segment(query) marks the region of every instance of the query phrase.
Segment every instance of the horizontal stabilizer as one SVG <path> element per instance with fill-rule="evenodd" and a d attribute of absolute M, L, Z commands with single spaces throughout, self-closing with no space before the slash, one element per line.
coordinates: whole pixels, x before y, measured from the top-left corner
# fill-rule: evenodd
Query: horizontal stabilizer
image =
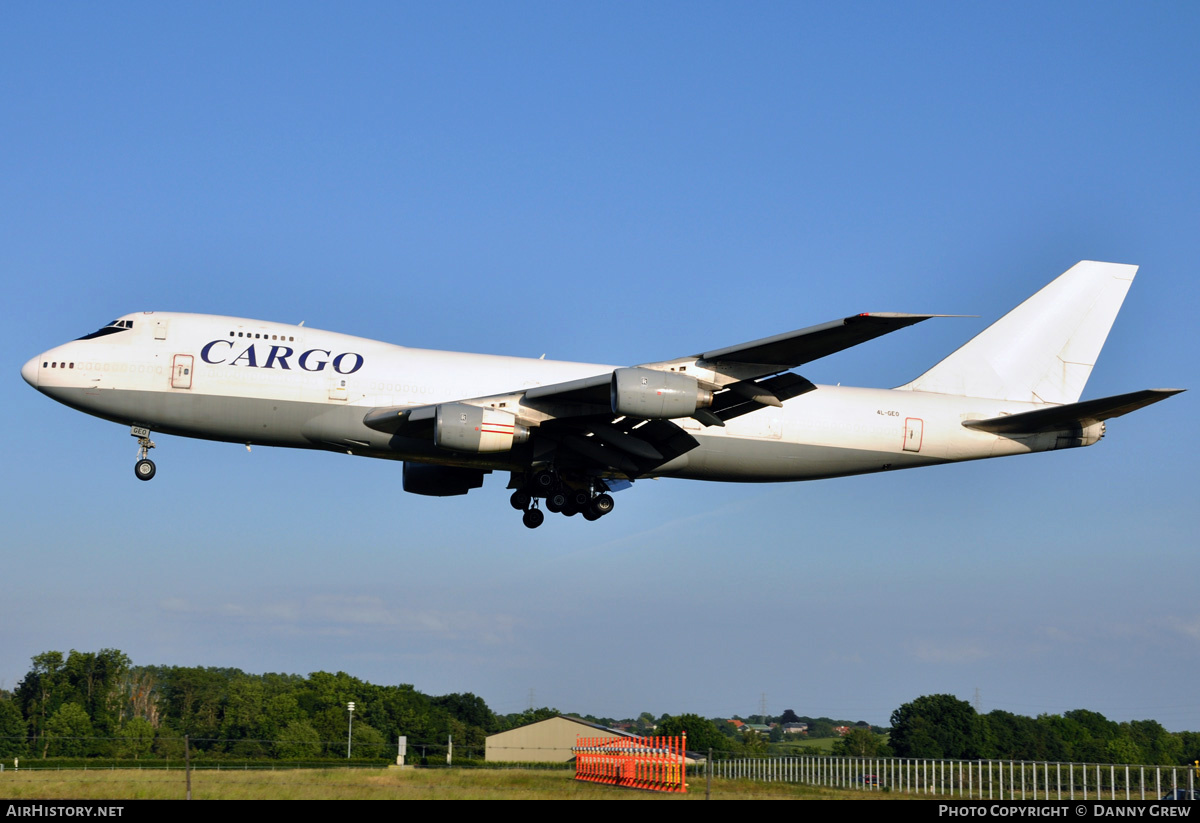
<path fill-rule="evenodd" d="M 1050 407 L 1022 413 L 980 420 L 965 420 L 962 425 L 967 428 L 1001 434 L 1031 434 L 1041 432 L 1064 430 L 1079 426 L 1084 427 L 1129 413 L 1184 391 L 1183 389 L 1149 389 L 1120 395 Z"/>

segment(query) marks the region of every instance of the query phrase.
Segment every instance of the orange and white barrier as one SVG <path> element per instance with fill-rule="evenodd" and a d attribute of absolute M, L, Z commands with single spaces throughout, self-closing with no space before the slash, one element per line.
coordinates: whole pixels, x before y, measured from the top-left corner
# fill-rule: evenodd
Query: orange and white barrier
<path fill-rule="evenodd" d="M 680 736 L 578 737 L 574 750 L 576 757 L 576 779 L 587 781 L 654 791 L 687 792 L 685 763 L 686 733 Z"/>

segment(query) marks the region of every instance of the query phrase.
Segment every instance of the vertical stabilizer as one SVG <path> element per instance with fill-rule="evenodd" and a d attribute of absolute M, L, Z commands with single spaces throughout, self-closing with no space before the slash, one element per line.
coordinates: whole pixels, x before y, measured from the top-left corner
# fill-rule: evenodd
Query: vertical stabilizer
<path fill-rule="evenodd" d="M 1105 340 L 1136 273 L 1138 266 L 1082 260 L 913 382 L 898 388 L 947 394 L 1015 401 L 1062 404 L 1078 401 Z"/>

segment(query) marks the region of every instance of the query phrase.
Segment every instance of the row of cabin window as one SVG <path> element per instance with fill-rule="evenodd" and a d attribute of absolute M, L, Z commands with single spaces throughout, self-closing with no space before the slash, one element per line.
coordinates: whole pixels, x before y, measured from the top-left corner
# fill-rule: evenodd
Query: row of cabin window
<path fill-rule="evenodd" d="M 274 340 L 278 340 L 290 342 L 294 342 L 294 337 L 278 335 L 270 335 L 269 339 Z M 268 335 L 256 333 L 252 336 L 256 339 L 268 339 Z M 250 333 L 237 332 L 236 337 L 251 337 Z M 236 336 L 232 330 L 230 333 L 231 338 Z"/>
<path fill-rule="evenodd" d="M 74 363 L 60 362 L 43 362 L 42 367 L 45 368 L 74 368 Z"/>

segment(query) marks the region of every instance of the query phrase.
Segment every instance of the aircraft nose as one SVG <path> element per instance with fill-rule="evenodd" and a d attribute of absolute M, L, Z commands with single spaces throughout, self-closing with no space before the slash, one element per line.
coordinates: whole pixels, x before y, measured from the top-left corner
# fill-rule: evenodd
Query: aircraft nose
<path fill-rule="evenodd" d="M 21 375 L 25 381 L 35 388 L 37 388 L 40 365 L 40 359 L 36 357 L 27 362 L 21 369 Z"/>

